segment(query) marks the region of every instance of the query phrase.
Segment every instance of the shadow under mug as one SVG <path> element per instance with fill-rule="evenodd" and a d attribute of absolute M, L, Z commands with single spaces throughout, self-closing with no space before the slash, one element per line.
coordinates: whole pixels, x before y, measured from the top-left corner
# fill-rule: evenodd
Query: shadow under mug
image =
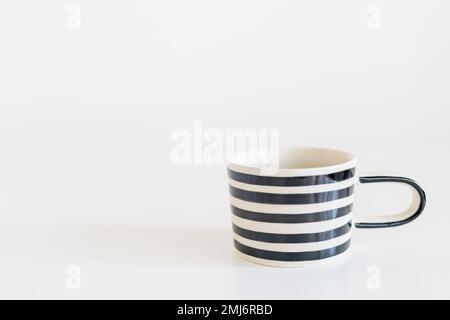
<path fill-rule="evenodd" d="M 258 164 L 264 156 L 247 153 L 241 154 L 229 163 L 228 170 L 234 241 L 236 252 L 240 257 L 252 262 L 269 266 L 286 267 L 294 267 L 314 265 L 331 261 L 345 255 L 350 247 L 355 183 L 397 182 L 407 184 L 414 192 L 413 202 L 406 212 L 388 217 L 383 217 L 384 221 L 360 222 L 353 223 L 355 228 L 378 228 L 399 226 L 410 222 L 417 218 L 423 210 L 426 202 L 425 192 L 415 181 L 405 177 L 385 176 L 370 176 L 358 177 L 356 173 L 356 159 L 348 152 L 330 149 L 316 148 L 290 148 L 278 152 L 276 166 Z"/>

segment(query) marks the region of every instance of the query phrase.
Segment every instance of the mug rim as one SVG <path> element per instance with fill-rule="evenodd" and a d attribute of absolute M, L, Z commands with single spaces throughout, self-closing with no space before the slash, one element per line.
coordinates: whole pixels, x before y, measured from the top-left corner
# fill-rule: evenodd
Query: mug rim
<path fill-rule="evenodd" d="M 239 152 L 229 159 L 228 168 L 234 171 L 249 174 L 263 176 L 278 176 L 282 177 L 297 176 L 307 176 L 333 173 L 355 168 L 357 161 L 354 155 L 350 152 L 339 149 L 323 147 L 297 146 L 289 146 L 285 147 L 279 148 L 279 154 L 283 152 L 295 152 L 306 151 L 321 152 L 334 153 L 346 159 L 345 161 L 338 161 L 337 163 L 328 165 L 303 167 L 282 167 L 284 166 L 272 167 L 263 165 L 243 163 L 235 159 L 241 158 L 246 155 L 261 153 L 261 151 L 253 150 L 248 150 L 243 152 Z"/>

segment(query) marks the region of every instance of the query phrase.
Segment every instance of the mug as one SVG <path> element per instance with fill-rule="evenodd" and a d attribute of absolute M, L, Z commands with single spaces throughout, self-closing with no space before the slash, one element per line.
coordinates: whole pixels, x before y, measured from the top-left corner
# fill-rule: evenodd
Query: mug
<path fill-rule="evenodd" d="M 277 152 L 276 164 L 261 164 L 261 159 L 267 159 L 267 154 L 255 156 L 254 152 L 242 153 L 228 164 L 228 172 L 234 242 L 235 251 L 241 258 L 259 264 L 280 267 L 293 267 L 314 265 L 332 261 L 346 255 L 350 246 L 352 228 L 376 228 L 400 226 L 413 221 L 422 213 L 426 202 L 425 192 L 415 181 L 405 177 L 387 176 L 357 176 L 355 156 L 347 152 L 333 149 L 315 148 L 290 148 Z M 414 192 L 413 202 L 406 212 L 385 218 L 385 221 L 352 223 L 355 184 L 358 181 L 362 183 L 394 182 L 407 184 Z"/>

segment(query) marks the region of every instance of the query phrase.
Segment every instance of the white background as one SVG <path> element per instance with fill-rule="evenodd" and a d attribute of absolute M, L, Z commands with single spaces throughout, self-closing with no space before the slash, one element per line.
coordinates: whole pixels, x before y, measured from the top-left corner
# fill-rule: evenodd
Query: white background
<path fill-rule="evenodd" d="M 450 274 L 448 185 L 450 156 L 450 39 L 449 1 L 413 1 L 260 1 L 253 0 L 203 1 L 19 0 L 0 3 L 0 298 L 294 298 L 449 298 Z M 172 131 L 179 129 L 191 130 L 196 119 L 206 128 L 279 128 L 282 145 L 328 146 L 348 150 L 358 155 L 360 173 L 405 175 L 417 179 L 427 192 L 428 204 L 422 217 L 408 226 L 385 230 L 355 230 L 350 258 L 338 264 L 310 269 L 280 269 L 255 266 L 233 255 L 225 166 L 177 165 L 171 161 Z M 384 214 L 403 210 L 411 199 L 406 189 L 396 186 L 362 186 L 358 191 L 356 214 Z M 67 268 L 73 264 L 81 268 L 81 289 L 67 289 Z M 379 267 L 381 283 L 377 291 L 367 286 L 370 266 Z M 80 28 L 73 27 L 71 4 L 80 9 Z"/>

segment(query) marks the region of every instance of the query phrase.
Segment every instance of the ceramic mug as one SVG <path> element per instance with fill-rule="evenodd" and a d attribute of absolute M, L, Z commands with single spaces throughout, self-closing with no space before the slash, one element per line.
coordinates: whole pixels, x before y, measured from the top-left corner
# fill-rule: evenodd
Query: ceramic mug
<path fill-rule="evenodd" d="M 358 177 L 356 171 L 356 158 L 348 152 L 330 149 L 316 148 L 290 148 L 278 152 L 276 165 L 261 165 L 259 159 L 268 158 L 244 153 L 229 163 L 228 170 L 234 244 L 237 254 L 248 261 L 269 266 L 292 267 L 314 265 L 331 261 L 343 256 L 347 253 L 350 246 L 352 227 L 361 228 L 376 228 L 400 226 L 413 221 L 422 213 L 426 202 L 425 192 L 415 181 L 408 178 L 391 176 L 370 176 Z M 390 216 L 383 221 L 352 223 L 355 182 L 363 183 L 390 182 L 404 183 L 411 187 L 414 193 L 413 203 L 405 213 Z"/>

